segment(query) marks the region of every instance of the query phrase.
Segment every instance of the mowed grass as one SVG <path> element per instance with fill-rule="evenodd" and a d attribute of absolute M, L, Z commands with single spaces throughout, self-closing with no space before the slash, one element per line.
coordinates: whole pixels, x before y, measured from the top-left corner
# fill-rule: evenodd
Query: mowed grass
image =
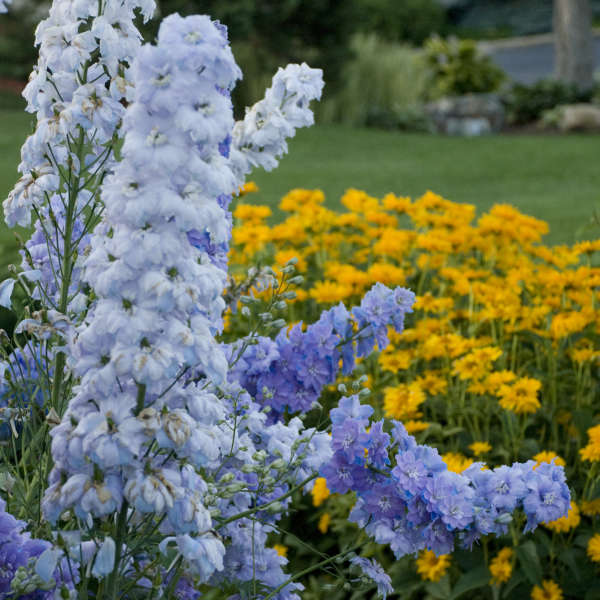
<path fill-rule="evenodd" d="M 566 243 L 600 236 L 600 228 L 591 224 L 595 209 L 600 211 L 600 171 L 596 163 L 600 147 L 600 136 L 592 135 L 547 136 L 503 135 L 468 139 L 351 128 L 340 126 L 316 126 L 299 132 L 289 144 L 289 154 L 283 158 L 278 169 L 270 173 L 259 170 L 250 176 L 260 186 L 260 192 L 246 197 L 244 201 L 267 204 L 275 209 L 274 220 L 284 217 L 276 208 L 281 197 L 293 187 L 322 188 L 330 208 L 343 210 L 339 199 L 347 188 L 354 187 L 379 197 L 389 192 L 417 197 L 429 189 L 453 201 L 473 203 L 481 213 L 496 203 L 511 203 L 525 213 L 546 220 L 551 227 L 546 242 L 553 244 Z M 0 110 L 0 197 L 4 199 L 16 180 L 20 148 L 32 125 L 33 116 L 17 110 Z M 4 274 L 6 265 L 17 260 L 15 235 L 1 223 L 0 228 L 0 280 Z"/>
<path fill-rule="evenodd" d="M 502 135 L 473 138 L 442 137 L 424 134 L 409 134 L 332 126 L 320 126 L 298 132 L 290 144 L 290 151 L 273 173 L 257 172 L 250 177 L 260 186 L 260 192 L 244 198 L 254 202 L 276 206 L 281 196 L 293 187 L 320 188 L 325 192 L 328 206 L 341 210 L 340 197 L 347 188 L 354 187 L 380 197 L 389 192 L 415 198 L 429 189 L 454 202 L 474 203 L 480 213 L 499 203 L 510 203 L 525 213 L 546 220 L 551 228 L 546 240 L 550 244 L 572 243 L 577 240 L 600 237 L 600 227 L 591 223 L 595 210 L 600 212 L 600 171 L 596 162 L 600 147 L 600 135 Z M 275 218 L 281 218 L 281 213 L 276 213 Z"/>

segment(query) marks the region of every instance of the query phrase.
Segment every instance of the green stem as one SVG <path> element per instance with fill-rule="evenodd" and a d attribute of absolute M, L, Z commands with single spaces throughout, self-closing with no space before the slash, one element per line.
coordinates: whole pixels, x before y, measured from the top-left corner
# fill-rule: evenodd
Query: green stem
<path fill-rule="evenodd" d="M 121 509 L 119 513 L 116 525 L 115 538 L 115 560 L 113 570 L 110 575 L 107 586 L 107 597 L 113 600 L 117 600 L 119 592 L 118 587 L 118 577 L 122 551 L 123 540 L 125 532 L 126 526 L 128 506 L 128 502 L 124 501 Z"/>
<path fill-rule="evenodd" d="M 255 514 L 255 513 L 266 509 L 270 506 L 287 498 L 303 487 L 319 475 L 316 473 L 307 478 L 295 487 L 280 497 L 262 505 L 246 510 L 220 522 L 216 528 L 219 529 L 231 522 Z"/>
<path fill-rule="evenodd" d="M 305 575 L 314 571 L 351 553 L 360 548 L 362 544 L 358 544 L 353 547 L 336 555 L 335 555 L 301 571 L 273 590 L 266 596 L 265 596 L 263 600 L 269 600 L 277 595 L 279 591 L 280 591 L 295 581 L 301 578 Z"/>

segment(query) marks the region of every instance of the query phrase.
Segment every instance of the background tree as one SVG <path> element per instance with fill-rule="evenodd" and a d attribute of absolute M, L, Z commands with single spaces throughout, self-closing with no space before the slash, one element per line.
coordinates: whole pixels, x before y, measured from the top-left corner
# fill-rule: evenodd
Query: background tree
<path fill-rule="evenodd" d="M 593 86 L 594 56 L 592 25 L 592 8 L 589 0 L 554 0 L 553 24 L 555 36 L 555 70 L 557 78 L 562 81 L 576 85 L 581 90 L 588 90 Z"/>

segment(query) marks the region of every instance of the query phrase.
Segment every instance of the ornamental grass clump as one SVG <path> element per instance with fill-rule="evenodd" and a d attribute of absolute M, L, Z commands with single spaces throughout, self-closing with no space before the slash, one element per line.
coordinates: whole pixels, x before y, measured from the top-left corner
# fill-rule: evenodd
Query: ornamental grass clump
<path fill-rule="evenodd" d="M 19 321 L 12 338 L 3 336 L 0 399 L 0 598 L 14 598 L 298 598 L 307 574 L 325 569 L 347 587 L 359 577 L 384 598 L 395 590 L 380 562 L 362 553 L 372 538 L 400 557 L 420 550 L 448 554 L 457 543 L 467 548 L 486 534 L 506 534 L 515 512 L 525 531 L 566 516 L 571 501 L 562 466 L 531 461 L 486 470 L 480 462 L 458 473 L 448 467 L 436 449 L 417 442 L 399 421 L 372 420 L 363 378 L 352 381 L 356 368 L 399 339 L 416 299 L 412 290 L 375 281 L 348 307 L 339 302 L 290 327 L 283 316 L 303 281 L 291 256 L 278 268 L 248 264 L 238 279 L 227 276 L 232 220 L 228 207 L 232 196 L 254 167 L 272 169 L 287 150 L 286 139 L 314 120 L 308 103 L 322 94 L 322 73 L 303 64 L 279 69 L 264 97 L 235 124 L 230 94 L 241 74 L 229 47 L 226 27 L 207 16 L 169 16 L 162 21 L 156 45 L 142 45 L 134 23 L 137 12 L 150 17 L 153 1 L 55 1 L 36 34 L 41 56 L 25 93 L 38 125 L 23 147 L 20 180 L 3 205 L 8 225 L 35 223 L 31 239 L 22 246 L 22 269 L 0 285 L 0 303 L 14 308 Z M 311 489 L 315 499 L 352 492 L 357 501 L 348 520 L 359 527 L 353 541 L 332 554 L 317 552 L 308 567 L 288 569 L 287 549 L 276 541 L 288 517 Z M 330 387 L 343 378 L 332 404 Z"/>

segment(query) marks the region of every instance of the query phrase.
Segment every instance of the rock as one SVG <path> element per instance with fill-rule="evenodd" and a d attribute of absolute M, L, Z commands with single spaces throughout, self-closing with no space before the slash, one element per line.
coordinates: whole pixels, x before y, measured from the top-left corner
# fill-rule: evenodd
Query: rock
<path fill-rule="evenodd" d="M 476 136 L 500 131 L 504 123 L 505 111 L 498 95 L 494 94 L 471 94 L 469 95 L 443 98 L 434 102 L 428 103 L 425 107 L 426 112 L 434 124 L 437 132 L 453 135 Z"/>
<path fill-rule="evenodd" d="M 559 129 L 564 132 L 575 131 L 592 132 L 596 132 L 600 131 L 600 107 L 592 104 L 586 104 L 582 103 L 580 104 L 566 105 L 561 108 L 558 124 Z"/>

